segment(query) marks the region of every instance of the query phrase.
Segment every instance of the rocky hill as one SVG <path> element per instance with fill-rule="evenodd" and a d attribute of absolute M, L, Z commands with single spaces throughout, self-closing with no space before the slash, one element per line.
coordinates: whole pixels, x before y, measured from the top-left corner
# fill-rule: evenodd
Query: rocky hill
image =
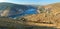
<path fill-rule="evenodd" d="M 46 26 L 49 27 L 49 26 L 53 26 L 57 28 L 60 28 L 60 3 L 50 4 L 51 5 L 41 6 L 41 7 L 38 7 L 38 12 L 39 12 L 39 14 L 28 15 L 28 16 L 23 17 L 24 19 L 23 20 L 25 19 L 25 21 L 30 22 L 30 24 L 28 23 L 29 25 L 33 25 L 33 23 L 35 23 L 34 25 L 37 25 L 37 26 Z M 32 23 L 32 22 L 34 22 Z M 32 24 L 31 24 L 32 23 Z"/>
<path fill-rule="evenodd" d="M 44 6 L 38 6 L 38 10 L 37 8 L 30 5 L 21 5 L 9 3 L 0 3 L 0 17 L 1 15 L 0 20 L 0 28 L 5 29 L 58 29 L 56 28 L 60 29 L 60 9 L 59 6 L 60 8 L 60 3 L 57 3 Z M 16 17 L 19 17 L 15 19 L 12 19 Z M 2 16 L 3 16 L 3 17 L 2 18 Z"/>
<path fill-rule="evenodd" d="M 10 3 L 6 3 L 2 2 L 4 3 L 0 3 L 0 16 L 8 17 L 13 18 L 14 18 L 26 15 L 31 14 L 36 14 L 38 12 L 36 10 L 37 8 L 31 5 L 23 5 Z"/>

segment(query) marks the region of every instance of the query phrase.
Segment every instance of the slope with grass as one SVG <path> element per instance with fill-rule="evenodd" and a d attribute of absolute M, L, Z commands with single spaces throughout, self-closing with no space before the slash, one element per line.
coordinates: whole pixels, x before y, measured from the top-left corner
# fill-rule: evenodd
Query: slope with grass
<path fill-rule="evenodd" d="M 33 25 L 39 26 L 43 26 L 52 27 L 53 26 L 57 28 L 60 28 L 60 3 L 54 3 L 56 4 L 52 4 L 44 6 L 38 8 L 39 14 L 35 14 L 22 17 L 23 18 L 25 18 L 21 20 L 25 21 L 23 20 L 27 21 L 25 22 L 30 22 L 30 24 L 28 23 L 26 24 Z M 35 24 L 34 25 L 34 23 L 35 23 Z M 41 24 L 42 25 L 40 25 L 40 24 Z M 52 24 L 52 25 L 51 26 L 51 24 Z"/>

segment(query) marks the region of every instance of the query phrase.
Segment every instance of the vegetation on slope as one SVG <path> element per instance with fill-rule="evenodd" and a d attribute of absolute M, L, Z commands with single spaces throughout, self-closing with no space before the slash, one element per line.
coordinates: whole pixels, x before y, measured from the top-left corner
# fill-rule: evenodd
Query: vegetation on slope
<path fill-rule="evenodd" d="M 50 28 L 48 27 L 53 27 L 49 29 L 51 29 L 55 28 L 53 29 L 58 28 L 60 28 L 60 11 L 59 4 L 52 4 L 50 5 L 40 7 L 39 6 L 37 11 L 40 13 L 38 14 L 29 15 L 18 18 L 15 20 L 8 17 L 0 17 L 0 27 L 1 25 L 0 29 L 2 26 L 2 28 L 13 29 L 38 29 L 36 28 L 41 29 L 44 27 L 44 28 L 45 29 L 45 28 L 48 29 Z M 46 28 L 46 27 L 47 27 L 48 28 Z"/>
<path fill-rule="evenodd" d="M 47 23 L 48 24 L 52 24 L 53 27 L 55 24 L 55 27 L 60 28 L 60 3 L 56 4 L 58 3 L 55 4 L 47 5 L 48 6 L 43 6 L 38 8 L 39 14 L 28 15 L 28 16 L 23 17 L 24 19 L 22 20 L 26 19 L 24 20 L 28 22 L 38 23 L 42 23 L 41 25 L 43 26 L 42 24 L 45 24 L 46 24 L 47 27 Z M 36 25 L 40 26 L 38 24 Z M 29 24 L 32 25 L 31 23 Z"/>

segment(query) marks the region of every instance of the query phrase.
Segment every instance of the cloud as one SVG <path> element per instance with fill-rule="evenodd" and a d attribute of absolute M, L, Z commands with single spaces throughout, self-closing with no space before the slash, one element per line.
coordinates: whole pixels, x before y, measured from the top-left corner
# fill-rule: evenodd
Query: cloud
<path fill-rule="evenodd" d="M 6 0 L 0 0 L 0 2 L 6 2 Z"/>

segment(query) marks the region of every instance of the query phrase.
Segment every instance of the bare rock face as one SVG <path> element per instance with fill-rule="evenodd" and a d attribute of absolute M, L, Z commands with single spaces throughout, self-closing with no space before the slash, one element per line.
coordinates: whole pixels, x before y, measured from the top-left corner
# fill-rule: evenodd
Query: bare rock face
<path fill-rule="evenodd" d="M 10 12 L 9 8 L 5 9 L 1 14 L 1 16 L 8 16 L 9 12 Z"/>

